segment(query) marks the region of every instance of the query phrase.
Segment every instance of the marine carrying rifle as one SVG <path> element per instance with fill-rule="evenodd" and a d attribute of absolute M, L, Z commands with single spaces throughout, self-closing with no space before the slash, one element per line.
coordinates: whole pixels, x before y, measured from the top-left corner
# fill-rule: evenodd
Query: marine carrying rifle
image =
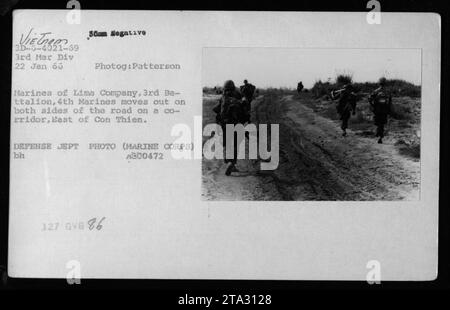
<path fill-rule="evenodd" d="M 336 99 L 336 98 L 339 94 L 345 90 L 345 88 L 343 88 L 336 90 L 332 90 L 331 93 L 331 99 L 334 99 L 332 100 Z"/>

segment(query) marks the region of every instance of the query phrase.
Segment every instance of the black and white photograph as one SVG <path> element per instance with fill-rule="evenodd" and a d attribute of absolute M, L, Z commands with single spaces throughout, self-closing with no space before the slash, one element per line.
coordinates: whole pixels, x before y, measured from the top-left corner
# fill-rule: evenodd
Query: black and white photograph
<path fill-rule="evenodd" d="M 158 292 L 176 286 L 176 290 L 164 303 L 169 306 L 196 305 L 207 309 L 222 305 L 281 305 L 277 290 L 293 290 L 285 295 L 301 303 L 294 290 L 359 287 L 369 291 L 381 287 L 435 287 L 446 275 L 448 241 L 444 178 L 446 134 L 446 83 L 441 39 L 449 22 L 430 7 L 432 1 L 417 8 L 393 8 L 384 1 L 354 2 L 355 9 L 337 1 L 329 8 L 316 7 L 316 2 L 309 2 L 309 7 L 278 9 L 260 3 L 233 10 L 225 2 L 204 8 L 148 9 L 142 3 L 117 5 L 109 2 L 64 1 L 53 6 L 24 0 L 1 4 L 0 21 L 4 29 L 2 94 L 5 140 L 8 157 L 3 175 L 5 206 L 1 213 L 3 238 L 0 265 L 0 288 L 43 288 L 55 286 L 69 290 L 97 288 L 144 288 Z"/>
<path fill-rule="evenodd" d="M 219 123 L 221 133 L 226 137 L 225 123 L 241 124 L 245 130 L 249 128 L 234 145 L 247 149 L 245 157 L 234 156 L 208 159 L 204 156 L 202 164 L 203 183 L 202 198 L 208 200 L 382 200 L 418 200 L 420 191 L 421 83 L 421 49 L 309 49 L 257 48 L 205 48 L 203 53 L 203 125 Z M 249 130 L 256 128 L 257 143 L 266 142 L 270 155 L 265 158 L 258 156 L 250 157 L 250 141 Z M 273 123 L 279 126 L 278 137 L 261 141 L 260 129 L 268 131 Z M 261 169 L 261 165 L 271 160 L 278 162 L 270 169 Z M 204 137 L 205 143 L 211 137 Z"/>

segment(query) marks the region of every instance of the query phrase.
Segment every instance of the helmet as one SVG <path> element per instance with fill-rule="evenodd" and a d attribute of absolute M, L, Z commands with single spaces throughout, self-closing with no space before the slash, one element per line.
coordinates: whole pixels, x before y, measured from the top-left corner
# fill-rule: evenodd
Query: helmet
<path fill-rule="evenodd" d="M 387 79 L 384 77 L 383 77 L 379 79 L 379 85 L 382 86 L 382 87 L 386 85 Z"/>
<path fill-rule="evenodd" d="M 233 81 L 231 80 L 227 80 L 224 84 L 224 91 L 227 90 L 233 90 L 235 89 L 235 85 Z"/>

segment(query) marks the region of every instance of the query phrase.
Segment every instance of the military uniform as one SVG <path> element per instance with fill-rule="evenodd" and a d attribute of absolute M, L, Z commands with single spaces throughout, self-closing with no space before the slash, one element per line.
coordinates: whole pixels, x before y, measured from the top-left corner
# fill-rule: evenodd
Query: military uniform
<path fill-rule="evenodd" d="M 245 113 L 245 118 L 244 123 L 246 122 L 250 122 L 251 108 L 251 103 L 254 98 L 255 90 L 256 92 L 256 87 L 250 83 L 248 83 L 246 79 L 243 84 L 245 85 L 240 86 L 240 90 L 245 99 L 243 102 L 243 105 Z"/>
<path fill-rule="evenodd" d="M 392 104 L 392 97 L 389 93 L 388 95 L 382 86 L 380 88 L 374 91 L 369 97 L 369 102 L 371 106 L 372 110 L 374 114 L 374 122 L 377 128 L 376 131 L 376 137 L 379 137 L 378 143 L 382 143 L 382 139 L 384 136 L 384 127 L 387 123 L 389 113 L 390 115 Z"/>
<path fill-rule="evenodd" d="M 241 101 L 242 99 L 242 94 L 235 88 L 233 83 L 232 85 L 228 83 L 228 87 L 224 89 L 221 97 L 217 105 L 212 109 L 216 114 L 216 122 L 222 126 L 226 124 L 238 124 L 242 116 L 238 114 L 239 108 L 235 105 L 242 105 Z"/>
<path fill-rule="evenodd" d="M 343 129 L 343 135 L 346 136 L 346 130 L 348 127 L 348 121 L 350 117 L 352 112 L 355 113 L 356 109 L 356 103 L 357 99 L 355 94 L 352 92 L 350 86 L 346 85 L 343 90 L 338 93 L 332 92 L 331 95 L 332 99 L 339 99 L 337 106 L 337 111 L 340 116 L 340 120 L 342 121 L 341 126 L 342 131 Z"/>
<path fill-rule="evenodd" d="M 232 81 L 227 81 L 224 86 L 223 93 L 217 105 L 213 109 L 214 112 L 216 112 L 216 119 L 217 123 L 221 125 L 223 134 L 223 143 L 224 149 L 226 146 L 227 137 L 226 132 L 226 125 L 229 124 L 235 125 L 241 123 L 245 120 L 245 114 L 244 109 L 241 102 L 242 98 L 242 94 L 238 91 Z M 234 158 L 229 158 L 225 157 L 224 159 L 225 163 L 230 163 L 226 173 L 228 175 L 233 171 L 238 171 L 234 166 L 237 161 L 237 147 L 238 145 L 237 136 L 235 132 L 234 141 Z"/>
<path fill-rule="evenodd" d="M 297 92 L 300 94 L 304 87 L 302 83 L 303 82 L 299 82 L 297 86 Z"/>

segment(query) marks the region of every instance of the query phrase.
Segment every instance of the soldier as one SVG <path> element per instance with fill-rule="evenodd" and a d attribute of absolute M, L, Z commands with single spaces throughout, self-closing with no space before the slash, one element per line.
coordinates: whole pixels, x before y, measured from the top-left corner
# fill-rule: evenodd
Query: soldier
<path fill-rule="evenodd" d="M 392 96 L 386 92 L 385 87 L 385 83 L 381 81 L 379 86 L 369 97 L 369 102 L 371 106 L 372 111 L 374 114 L 374 122 L 377 127 L 376 133 L 376 137 L 378 137 L 378 143 L 383 143 L 382 140 L 384 136 L 384 127 L 387 122 L 388 116 L 391 112 L 392 102 Z"/>
<path fill-rule="evenodd" d="M 302 83 L 302 81 L 300 81 L 297 86 L 297 92 L 300 94 L 302 91 L 304 87 Z"/>
<path fill-rule="evenodd" d="M 343 131 L 342 135 L 345 136 L 347 135 L 346 129 L 348 128 L 348 121 L 351 115 L 356 113 L 356 94 L 352 91 L 352 87 L 350 84 L 346 84 L 343 89 L 336 91 L 331 91 L 331 99 L 334 100 L 339 99 L 337 106 L 337 111 L 340 116 L 340 120 L 342 121 L 341 126 L 342 131 Z"/>
<path fill-rule="evenodd" d="M 245 109 L 242 104 L 242 94 L 237 90 L 233 81 L 229 80 L 224 83 L 223 92 L 218 104 L 212 110 L 216 113 L 216 122 L 221 125 L 223 134 L 223 146 L 226 147 L 226 142 L 227 138 L 226 133 L 226 125 L 231 124 L 235 125 L 244 122 L 246 117 L 245 114 Z M 236 133 L 234 139 L 234 158 L 225 158 L 225 162 L 228 166 L 225 173 L 228 177 L 233 172 L 239 172 L 235 166 L 237 161 L 237 148 L 238 144 Z"/>
<path fill-rule="evenodd" d="M 244 80 L 244 85 L 240 86 L 240 90 L 243 95 L 245 99 L 243 102 L 244 107 L 246 112 L 246 122 L 250 122 L 251 107 L 251 103 L 254 98 L 256 87 L 250 83 L 249 84 L 247 80 Z"/>

